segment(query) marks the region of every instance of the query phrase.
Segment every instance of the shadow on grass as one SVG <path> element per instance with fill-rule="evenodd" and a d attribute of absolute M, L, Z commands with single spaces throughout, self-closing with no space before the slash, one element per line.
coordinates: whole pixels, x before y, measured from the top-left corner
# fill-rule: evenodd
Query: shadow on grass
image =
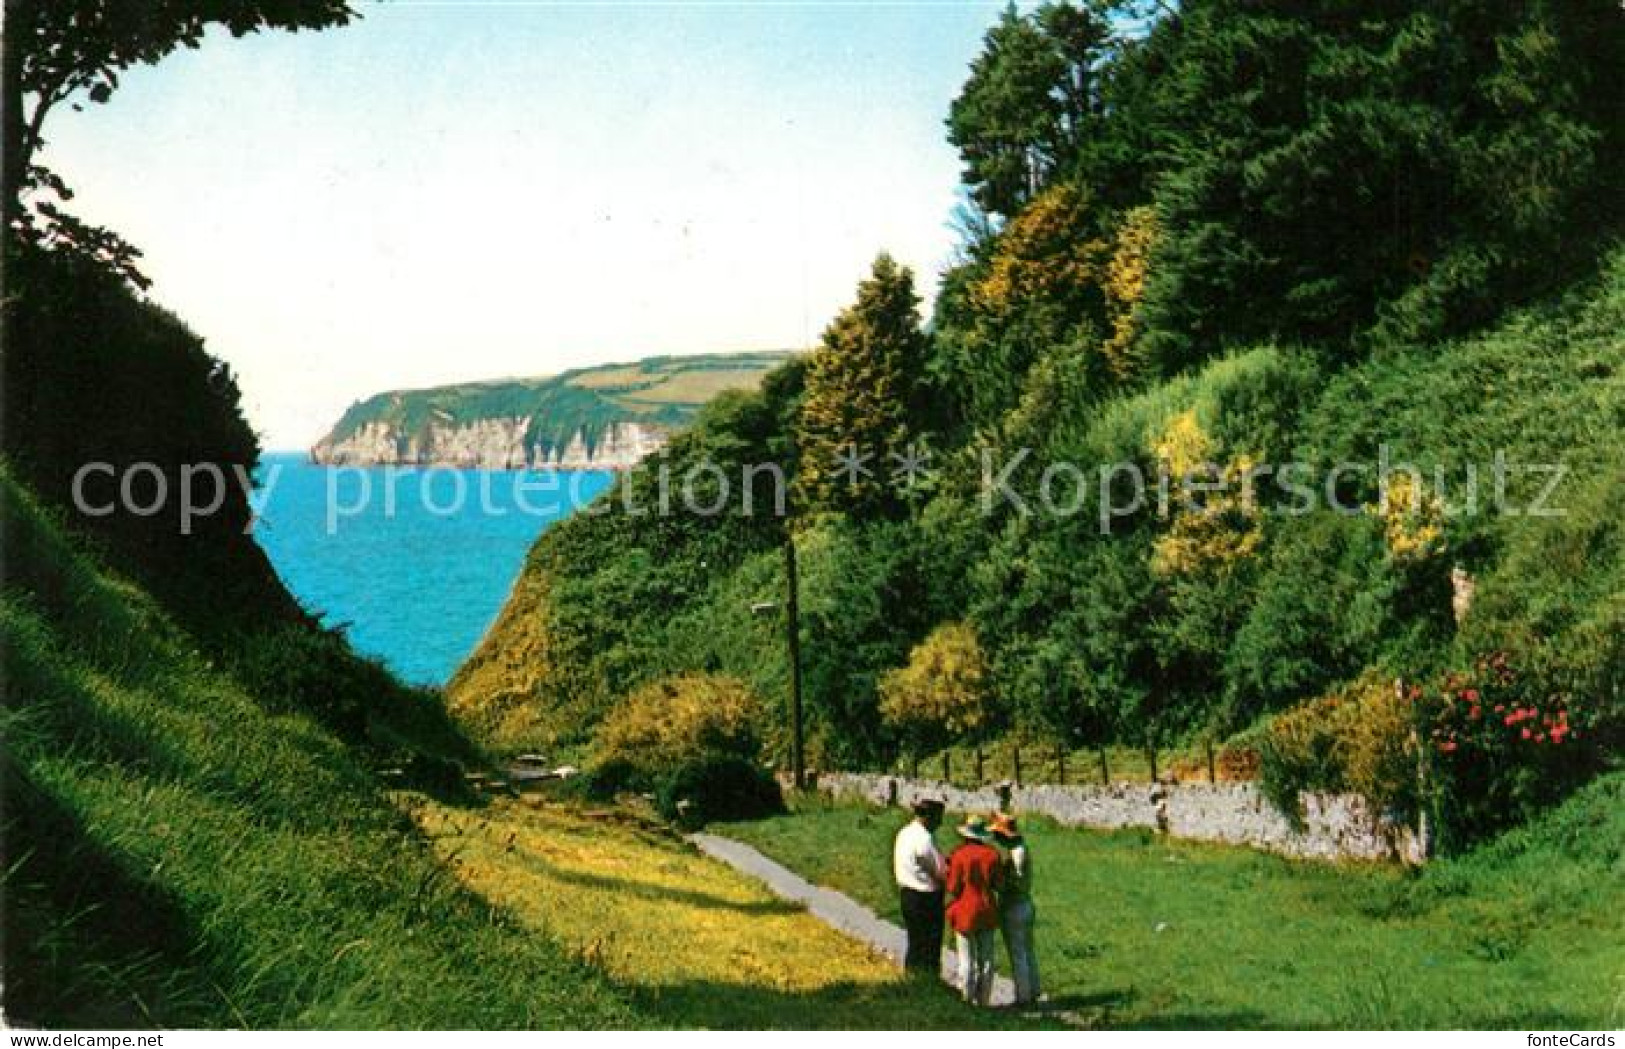
<path fill-rule="evenodd" d="M 1023 1011 L 1031 1015 L 1090 1029 L 1108 1029 L 1114 1027 L 1114 1013 L 1127 1007 L 1134 1000 L 1134 991 L 1127 989 L 1116 989 L 1084 994 L 1078 993 L 1058 995 L 1046 998 L 1034 1005 L 1024 1007 Z"/>
<path fill-rule="evenodd" d="M 130 1029 L 158 1026 L 199 1027 L 238 1023 L 198 957 L 203 935 L 173 896 L 135 872 L 91 838 L 70 808 L 26 774 L 9 752 L 0 752 L 3 774 L 4 840 L 3 918 L 4 1010 L 9 1021 L 55 1028 Z"/>
<path fill-rule="evenodd" d="M 636 991 L 639 1006 L 673 1026 L 724 1029 L 821 1029 L 876 1030 L 921 1029 L 950 1030 L 1064 1028 L 1064 1023 L 1044 1015 L 1024 1014 L 1006 1009 L 978 1009 L 965 1004 L 944 983 L 902 979 L 871 984 L 842 983 L 807 992 L 784 991 L 768 987 L 711 981 L 696 981 Z"/>

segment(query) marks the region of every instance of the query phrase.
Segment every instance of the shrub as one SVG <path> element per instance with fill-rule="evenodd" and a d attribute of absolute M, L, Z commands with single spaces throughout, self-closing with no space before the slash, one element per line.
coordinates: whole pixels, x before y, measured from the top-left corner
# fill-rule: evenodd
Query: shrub
<path fill-rule="evenodd" d="M 627 793 L 641 793 L 649 790 L 652 784 L 647 774 L 640 771 L 630 763 L 621 759 L 613 759 L 590 766 L 580 775 L 565 781 L 565 793 L 589 802 L 606 803 L 614 801 L 617 796 Z"/>
<path fill-rule="evenodd" d="M 604 723 L 597 740 L 595 764 L 600 770 L 619 763 L 651 779 L 669 776 L 688 763 L 704 758 L 732 758 L 749 762 L 760 752 L 757 728 L 762 703 L 741 680 L 727 675 L 696 673 L 663 678 L 637 689 L 611 713 Z"/>
<path fill-rule="evenodd" d="M 1417 715 L 1414 692 L 1402 695 L 1379 674 L 1373 671 L 1348 686 L 1274 718 L 1258 742 L 1263 791 L 1276 807 L 1293 819 L 1298 819 L 1300 793 L 1350 791 L 1364 796 L 1373 806 L 1396 820 L 1410 820 L 1419 810 L 1416 752 L 1413 741 Z"/>
<path fill-rule="evenodd" d="M 1413 696 L 1399 693 L 1392 681 L 1379 675 L 1367 675 L 1351 688 L 1344 711 L 1341 752 L 1344 763 L 1344 779 L 1347 789 L 1362 795 L 1394 819 L 1413 820 L 1419 811 L 1417 743 L 1416 731 L 1418 714 Z"/>
<path fill-rule="evenodd" d="M 707 756 L 683 764 L 658 784 L 656 806 L 664 817 L 684 826 L 698 826 L 713 820 L 755 819 L 782 813 L 785 806 L 778 783 L 764 768 L 737 757 Z"/>
<path fill-rule="evenodd" d="M 1350 686 L 1276 717 L 1261 735 L 1262 788 L 1274 805 L 1296 819 L 1300 791 L 1351 791 L 1362 795 L 1393 819 L 1412 820 L 1426 807 L 1433 817 L 1441 850 L 1453 852 L 1518 823 L 1569 794 L 1603 768 L 1609 707 L 1604 696 L 1583 697 L 1550 687 L 1551 675 L 1522 668 L 1508 651 L 1495 651 L 1476 659 L 1470 670 L 1447 673 L 1434 684 L 1413 686 L 1402 695 L 1378 674 L 1369 672 Z"/>
<path fill-rule="evenodd" d="M 1506 650 L 1480 656 L 1469 670 L 1449 673 L 1431 689 L 1415 689 L 1416 696 L 1427 704 L 1431 726 L 1428 734 L 1435 787 L 1434 807 L 1444 849 L 1452 851 L 1519 822 L 1572 792 L 1600 769 L 1603 755 L 1595 742 L 1607 708 L 1600 698 L 1550 690 L 1547 675 L 1527 672 Z"/>
<path fill-rule="evenodd" d="M 1340 764 L 1337 759 L 1333 720 L 1336 708 L 1335 696 L 1316 700 L 1275 717 L 1260 740 L 1259 749 L 1262 790 L 1275 807 L 1294 821 L 1301 816 L 1299 795 L 1306 791 L 1335 791 L 1343 788 Z"/>
<path fill-rule="evenodd" d="M 880 681 L 881 709 L 883 720 L 909 739 L 916 754 L 929 748 L 931 743 L 953 742 L 985 732 L 992 717 L 987 666 L 975 629 L 965 622 L 952 622 L 941 625 L 913 650 L 907 666 L 887 672 Z"/>
<path fill-rule="evenodd" d="M 573 791 L 588 800 L 606 801 L 626 792 L 654 792 L 656 807 L 664 817 L 688 827 L 716 819 L 748 819 L 783 811 L 783 804 L 777 783 L 767 771 L 754 763 L 761 752 L 757 728 L 762 706 L 754 692 L 739 679 L 723 674 L 685 674 L 658 680 L 634 691 L 606 720 L 598 738 L 594 760 Z"/>
<path fill-rule="evenodd" d="M 1262 714 L 1285 709 L 1305 696 L 1325 694 L 1374 663 L 1419 627 L 1407 614 L 1403 582 L 1387 555 L 1382 525 L 1372 514 L 1349 515 L 1326 511 L 1276 524 L 1252 607 L 1230 642 L 1223 669 L 1227 713 L 1235 724 L 1247 724 Z"/>

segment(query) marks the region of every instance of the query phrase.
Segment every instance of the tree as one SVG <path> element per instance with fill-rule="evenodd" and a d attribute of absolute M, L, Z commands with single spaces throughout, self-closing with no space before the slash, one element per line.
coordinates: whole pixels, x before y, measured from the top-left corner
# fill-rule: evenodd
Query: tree
<path fill-rule="evenodd" d="M 237 37 L 267 29 L 321 29 L 344 25 L 357 14 L 342 0 L 5 0 L 0 69 L 0 148 L 3 152 L 0 229 L 32 238 L 39 236 L 21 202 L 25 193 L 43 191 L 65 200 L 72 196 L 60 179 L 33 163 L 48 115 L 61 104 L 80 97 L 97 104 L 108 102 L 123 72 L 136 65 L 156 63 L 179 47 L 197 48 L 210 26 L 221 26 Z M 46 227 L 60 239 L 126 269 L 134 259 L 133 250 L 110 232 L 81 224 L 46 200 L 38 203 Z"/>
<path fill-rule="evenodd" d="M 915 756 L 927 749 L 969 739 L 978 739 L 991 725 L 993 713 L 987 666 L 975 630 L 965 622 L 949 622 L 938 627 L 912 650 L 907 666 L 888 672 L 881 680 L 881 713 L 884 721 L 906 739 Z"/>
<path fill-rule="evenodd" d="M 857 301 L 832 321 L 810 363 L 796 434 L 800 470 L 796 480 L 799 508 L 887 513 L 900 505 L 890 476 L 902 457 L 919 454 L 921 434 L 914 422 L 925 413 L 920 399 L 927 341 L 921 327 L 912 272 L 884 253 L 875 260 L 871 277 L 859 284 Z"/>
<path fill-rule="evenodd" d="M 1020 15 L 1012 4 L 985 37 L 983 52 L 973 61 L 971 76 L 951 106 L 948 122 L 949 141 L 959 149 L 965 167 L 964 180 L 979 205 L 990 213 L 1011 217 L 1046 184 L 1052 175 L 1068 166 L 1101 121 L 1101 99 L 1097 70 L 1113 39 L 1103 5 L 1046 4 L 1028 17 Z"/>
<path fill-rule="evenodd" d="M 1023 412 L 1022 403 L 1034 386 L 1048 382 L 1038 371 L 1048 363 L 1091 373 L 1082 394 L 1098 390 L 1114 379 L 1101 352 L 1109 303 L 1106 284 L 1114 248 L 1109 216 L 1101 214 L 1077 185 L 1063 180 L 1046 187 L 981 248 L 981 258 L 948 274 L 939 297 L 932 343 L 933 364 L 942 398 L 952 404 L 953 421 L 963 430 L 989 432 L 1005 429 L 1011 412 Z"/>
<path fill-rule="evenodd" d="M 959 149 L 964 166 L 963 180 L 972 190 L 974 199 L 987 211 L 1004 216 L 1013 215 L 1035 194 L 1053 168 L 1057 118 L 1051 95 L 1063 75 L 1060 59 L 1040 28 L 1032 21 L 1018 14 L 1013 3 L 986 36 L 982 53 L 974 60 L 970 79 L 951 107 L 948 122 L 949 141 Z"/>
<path fill-rule="evenodd" d="M 815 518 L 798 534 L 805 703 L 810 747 L 821 767 L 869 767 L 889 756 L 879 708 L 879 681 L 886 671 L 906 662 L 910 651 L 943 617 L 944 608 L 936 599 L 923 538 L 913 521 L 861 520 L 834 514 Z"/>
<path fill-rule="evenodd" d="M 1086 687 L 1089 671 L 1080 658 L 1070 611 L 1046 628 L 1024 636 L 1000 652 L 996 674 L 1002 693 L 1009 697 L 1016 744 L 1047 742 L 1055 753 L 1057 782 L 1067 782 L 1065 755 L 1080 745 L 1104 746 L 1112 733 L 1111 710 L 1099 708 Z"/>
<path fill-rule="evenodd" d="M 198 464 L 250 471 L 258 458 L 258 440 L 242 415 L 236 378 L 179 319 L 134 294 L 145 282 L 133 265 L 139 253 L 111 231 L 80 222 L 60 208 L 73 195 L 61 179 L 34 162 L 50 115 L 64 104 L 106 103 L 129 67 L 157 61 L 179 46 L 197 47 L 209 25 L 221 25 L 238 35 L 262 28 L 321 28 L 352 17 L 345 4 L 326 0 L 5 0 L 0 39 L 0 234 L 5 293 L 0 310 L 0 414 L 5 420 L 3 450 L 9 465 L 46 501 L 70 508 L 72 475 L 86 462 L 155 467 L 170 489 Z M 237 486 L 228 485 L 216 510 L 183 532 L 171 520 L 119 510 L 105 516 L 73 515 L 74 525 L 126 573 L 150 589 L 201 639 L 218 650 L 242 651 L 246 632 L 305 620 L 254 540 L 243 532 L 252 510 Z"/>
<path fill-rule="evenodd" d="M 1160 235 L 1152 262 L 1143 320 L 1163 372 L 1177 371 L 1232 343 L 1277 339 L 1352 350 L 1374 326 L 1411 341 L 1480 324 L 1511 301 L 1526 299 L 1586 263 L 1614 229 L 1617 211 L 1597 204 L 1619 196 L 1624 123 L 1618 91 L 1604 87 L 1625 63 L 1625 11 L 1610 0 L 1349 4 L 1336 0 L 1205 0 L 1182 5 L 1176 31 L 1158 35 L 1151 104 L 1140 118 L 1164 129 L 1163 169 L 1155 182 Z"/>

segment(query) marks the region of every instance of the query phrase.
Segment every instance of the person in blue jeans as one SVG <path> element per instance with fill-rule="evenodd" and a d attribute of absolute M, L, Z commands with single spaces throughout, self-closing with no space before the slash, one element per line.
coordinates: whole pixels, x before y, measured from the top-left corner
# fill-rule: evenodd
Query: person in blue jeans
<path fill-rule="evenodd" d="M 1032 897 L 1033 865 L 1029 849 L 1014 816 L 1002 813 L 996 816 L 991 827 L 994 838 L 1005 852 L 1005 870 L 999 895 L 1001 928 L 1010 957 L 1016 1005 L 1037 1002 L 1041 992 L 1034 936 L 1036 912 Z"/>

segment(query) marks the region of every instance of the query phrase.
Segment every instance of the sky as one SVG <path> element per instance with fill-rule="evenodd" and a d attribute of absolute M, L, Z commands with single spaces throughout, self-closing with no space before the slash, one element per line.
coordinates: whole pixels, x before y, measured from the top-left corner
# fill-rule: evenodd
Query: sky
<path fill-rule="evenodd" d="M 268 450 L 303 449 L 320 437 L 349 403 L 382 390 L 521 375 L 659 354 L 810 346 L 882 249 L 914 268 L 927 299 L 953 249 L 959 163 L 942 123 L 1001 2 L 592 4 L 501 0 L 397 0 L 356 5 L 365 17 L 348 27 L 317 33 L 211 34 L 201 47 L 128 72 L 109 104 L 53 111 L 41 158 L 75 187 L 74 213 L 118 231 L 142 250 L 152 298 L 179 314 L 238 374 L 248 415 Z"/>

